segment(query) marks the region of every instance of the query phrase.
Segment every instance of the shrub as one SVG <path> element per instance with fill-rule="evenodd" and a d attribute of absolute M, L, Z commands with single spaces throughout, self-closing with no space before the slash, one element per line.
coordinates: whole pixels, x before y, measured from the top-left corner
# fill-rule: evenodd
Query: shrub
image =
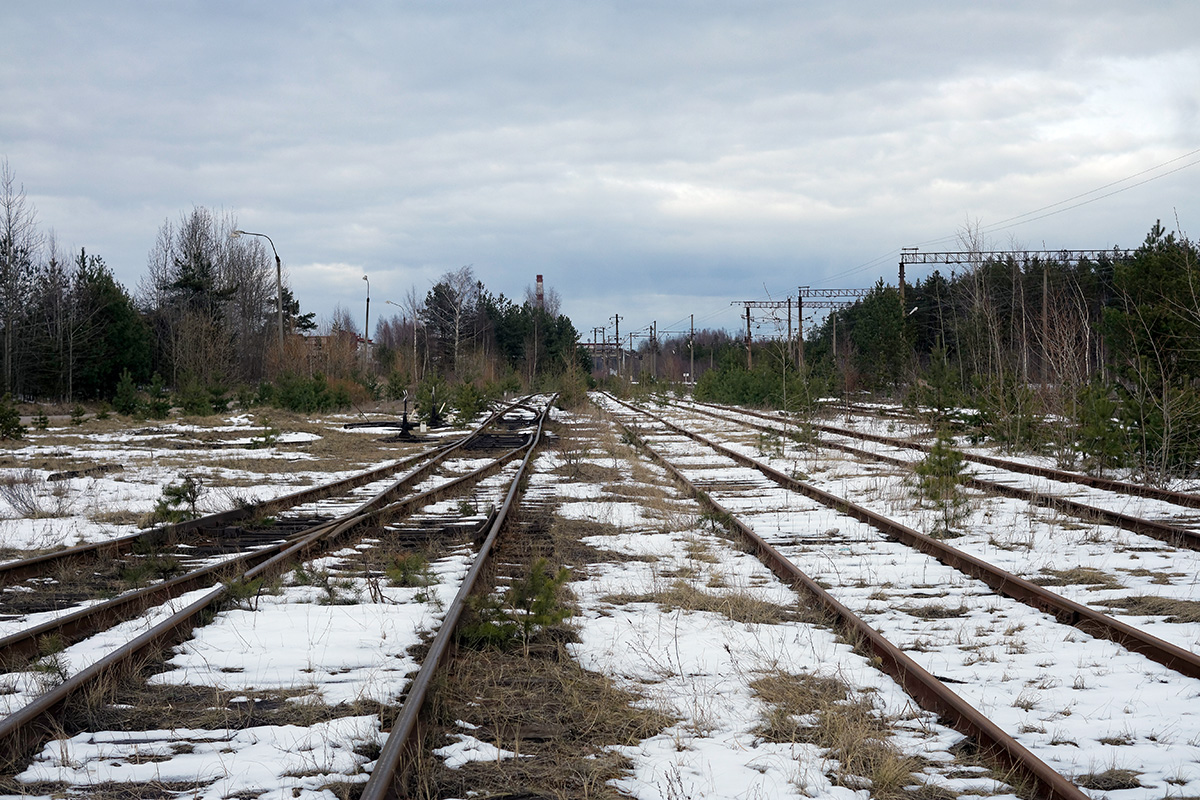
<path fill-rule="evenodd" d="M 177 394 L 175 403 L 180 406 L 184 414 L 192 416 L 207 416 L 213 413 L 213 409 L 209 394 L 199 381 L 193 378 L 188 378 Z"/>
<path fill-rule="evenodd" d="M 1039 425 L 1042 411 L 1037 398 L 1029 385 L 1019 381 L 1012 373 L 1007 373 L 1000 379 L 976 380 L 976 401 L 978 411 L 973 420 L 982 435 L 995 440 L 1009 450 L 1034 449 L 1041 443 Z"/>
<path fill-rule="evenodd" d="M 185 476 L 180 484 L 171 484 L 163 488 L 162 496 L 150 518 L 150 524 L 161 522 L 176 523 L 197 517 L 196 505 L 203 492 L 202 482 L 194 476 Z"/>
<path fill-rule="evenodd" d="M 583 371 L 577 368 L 572 368 L 564 372 L 560 377 L 558 383 L 559 396 L 557 403 L 559 407 L 566 409 L 577 409 L 587 403 L 588 377 Z"/>
<path fill-rule="evenodd" d="M 558 623 L 570 616 L 572 610 L 561 601 L 561 590 L 572 574 L 565 567 L 552 574 L 545 558 L 538 558 L 531 566 L 526 578 L 514 580 L 501 599 L 493 595 L 473 597 L 469 605 L 469 615 L 459 627 L 458 635 L 468 646 L 505 648 L 520 643 L 527 649 L 535 634 L 544 628 Z"/>
<path fill-rule="evenodd" d="M 487 400 L 483 392 L 470 382 L 458 385 L 453 392 L 453 405 L 458 411 L 458 424 L 462 426 L 467 424 L 476 417 L 486 408 Z"/>
<path fill-rule="evenodd" d="M 271 390 L 260 387 L 260 396 L 263 400 L 283 409 L 304 413 L 323 412 L 347 407 L 352 404 L 349 382 L 337 381 L 331 384 L 322 373 L 318 373 L 310 378 L 289 374 L 281 376 Z"/>
<path fill-rule="evenodd" d="M 441 409 L 449 397 L 449 390 L 444 378 L 435 373 L 428 373 L 417 387 L 417 395 L 415 401 L 418 418 L 429 422 L 431 426 L 439 423 L 441 418 Z"/>
<path fill-rule="evenodd" d="M 155 373 L 152 378 L 148 393 L 148 400 L 146 408 L 147 415 L 152 419 L 162 419 L 168 417 L 171 405 L 170 400 L 167 395 L 163 379 L 159 374 Z"/>
<path fill-rule="evenodd" d="M 229 409 L 229 404 L 230 400 L 227 396 L 225 388 L 220 386 L 211 386 L 207 389 L 209 397 L 208 400 L 212 413 L 226 413 Z"/>
<path fill-rule="evenodd" d="M 1125 433 L 1114 418 L 1118 411 L 1118 405 L 1110 390 L 1102 384 L 1094 383 L 1083 388 L 1080 393 L 1077 409 L 1077 439 L 1075 449 L 1084 459 L 1085 469 L 1102 475 L 1105 469 L 1120 465 L 1127 444 Z"/>
<path fill-rule="evenodd" d="M 915 468 L 919 490 L 924 498 L 932 502 L 940 515 L 938 534 L 948 535 L 961 520 L 962 501 L 958 489 L 963 480 L 962 473 L 964 462 L 963 456 L 953 446 L 953 442 L 943 428 L 939 433 L 927 456 Z"/>
<path fill-rule="evenodd" d="M 404 399 L 407 395 L 409 386 L 411 379 L 408 373 L 397 370 L 393 370 L 389 375 L 385 388 L 385 395 L 387 399 L 395 401 Z"/>
<path fill-rule="evenodd" d="M 411 588 L 429 586 L 436 581 L 430 570 L 429 562 L 422 553 L 412 552 L 396 554 L 385 569 L 385 573 L 392 585 Z"/>
<path fill-rule="evenodd" d="M 114 411 L 127 416 L 135 416 L 140 409 L 142 404 L 131 372 L 126 368 L 122 373 L 116 388 L 113 404 Z"/>
<path fill-rule="evenodd" d="M 13 402 L 11 394 L 5 394 L 0 401 L 0 439 L 23 439 L 27 431 L 26 427 L 20 423 L 20 414 Z"/>

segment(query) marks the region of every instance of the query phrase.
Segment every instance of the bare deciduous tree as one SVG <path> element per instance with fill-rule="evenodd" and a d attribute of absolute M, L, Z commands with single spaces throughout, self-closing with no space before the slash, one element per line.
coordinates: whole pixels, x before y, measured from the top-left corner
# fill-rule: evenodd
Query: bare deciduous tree
<path fill-rule="evenodd" d="M 155 317 L 160 343 L 175 383 L 188 373 L 204 383 L 219 383 L 226 380 L 250 381 L 264 377 L 275 299 L 274 260 L 260 239 L 248 237 L 233 239 L 229 236 L 238 226 L 232 215 L 218 216 L 206 208 L 197 207 L 182 215 L 177 225 L 167 220 L 160 229 L 139 291 L 142 301 Z"/>
<path fill-rule="evenodd" d="M 18 184 L 6 159 L 0 165 L 0 315 L 4 328 L 3 342 L 4 378 L 5 391 L 21 393 L 21 386 L 19 364 L 21 357 L 18 324 L 30 294 L 35 262 L 42 244 L 36 221 L 36 210 L 26 197 L 24 186 Z"/>

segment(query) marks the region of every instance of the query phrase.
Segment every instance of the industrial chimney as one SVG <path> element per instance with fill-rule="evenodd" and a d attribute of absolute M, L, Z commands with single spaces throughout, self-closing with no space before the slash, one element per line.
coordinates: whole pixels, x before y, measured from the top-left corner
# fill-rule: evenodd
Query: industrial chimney
<path fill-rule="evenodd" d="M 544 310 L 544 299 L 543 276 L 539 273 L 536 277 L 536 305 L 539 310 Z"/>

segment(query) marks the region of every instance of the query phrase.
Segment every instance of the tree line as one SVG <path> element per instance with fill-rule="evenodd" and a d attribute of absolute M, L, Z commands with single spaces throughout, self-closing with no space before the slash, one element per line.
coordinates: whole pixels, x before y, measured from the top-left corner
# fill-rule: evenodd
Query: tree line
<path fill-rule="evenodd" d="M 343 406 L 373 397 L 401 398 L 452 391 L 483 396 L 508 388 L 547 387 L 584 380 L 576 331 L 551 290 L 545 303 L 538 304 L 530 291 L 521 303 L 488 291 L 469 266 L 448 272 L 421 298 L 414 289 L 395 314 L 379 316 L 372 337 L 358 327 L 349 312 L 339 307 L 320 332 L 312 314 L 303 312 L 262 237 L 232 235 L 238 230 L 235 217 L 198 206 L 161 225 L 135 293 L 120 284 L 102 257 L 83 249 L 67 255 L 53 234 L 41 230 L 36 210 L 5 160 L 0 163 L 0 355 L 4 392 L 20 400 L 109 401 L 124 411 L 163 409 L 165 392 L 189 412 L 223 408 L 235 396 L 245 404 L 265 401 L 308 411 Z"/>
<path fill-rule="evenodd" d="M 804 410 L 823 398 L 851 399 L 863 394 L 899 397 L 936 420 L 955 423 L 961 430 L 1012 447 L 1052 452 L 1061 464 L 1102 471 L 1125 466 L 1158 483 L 1200 474 L 1200 262 L 1196 243 L 1156 222 L 1139 248 L 1078 259 L 1042 253 L 992 252 L 967 236 L 968 260 L 944 275 L 940 270 L 902 288 L 881 282 L 853 305 L 834 311 L 804 337 L 803 351 L 780 335 L 754 344 L 753 368 L 747 368 L 744 337 L 730 341 L 715 357 L 717 368 L 699 377 L 696 396 L 725 402 L 754 403 Z"/>

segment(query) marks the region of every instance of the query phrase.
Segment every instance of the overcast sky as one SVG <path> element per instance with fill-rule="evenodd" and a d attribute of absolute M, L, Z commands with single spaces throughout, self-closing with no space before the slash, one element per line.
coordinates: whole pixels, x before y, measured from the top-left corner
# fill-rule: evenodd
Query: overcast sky
<path fill-rule="evenodd" d="M 442 274 L 469 264 L 488 289 L 520 300 L 541 272 L 584 337 L 619 313 L 623 335 L 657 320 L 659 328 L 738 327 L 739 299 L 785 299 L 798 285 L 864 288 L 882 277 L 894 285 L 899 248 L 956 249 L 955 235 L 978 224 L 997 247 L 1094 248 L 1138 246 L 1156 219 L 1197 239 L 1200 224 L 1200 2 L 1174 2 L 561 2 L 73 2 L 5 0 L 0 17 L 5 43 L 0 65 L 0 152 L 37 209 L 39 223 L 66 247 L 100 254 L 130 290 L 136 289 L 160 226 L 199 205 L 235 215 L 240 227 L 272 236 L 302 307 L 327 319 L 339 303 L 360 319 L 369 275 L 372 319 L 414 288 L 421 297 Z"/>

